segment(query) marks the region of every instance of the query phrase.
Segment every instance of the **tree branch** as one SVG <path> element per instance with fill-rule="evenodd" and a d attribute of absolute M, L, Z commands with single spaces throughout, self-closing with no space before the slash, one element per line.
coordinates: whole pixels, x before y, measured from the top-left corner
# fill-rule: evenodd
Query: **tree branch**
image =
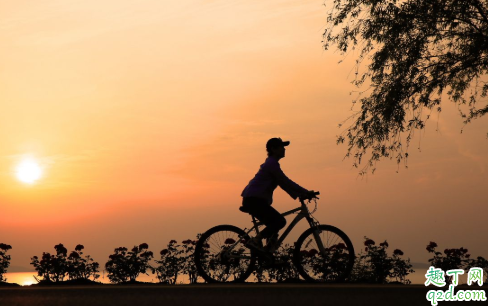
<path fill-rule="evenodd" d="M 486 23 L 487 22 L 488 24 L 488 17 L 484 11 L 483 12 L 483 7 L 480 5 L 479 0 L 474 0 L 474 3 L 473 3 L 475 7 L 476 7 L 478 11 L 484 19 Z"/>

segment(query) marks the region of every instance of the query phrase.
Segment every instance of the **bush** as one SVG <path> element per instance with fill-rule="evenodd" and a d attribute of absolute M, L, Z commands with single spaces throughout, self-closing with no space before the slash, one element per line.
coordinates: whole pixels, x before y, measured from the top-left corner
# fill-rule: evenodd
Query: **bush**
<path fill-rule="evenodd" d="M 257 282 L 295 282 L 299 280 L 300 276 L 295 266 L 293 256 L 294 251 L 294 247 L 288 244 L 279 247 L 274 254 L 274 260 L 279 264 L 273 264 L 273 262 L 269 262 L 263 261 L 258 258 L 253 274 Z"/>
<path fill-rule="evenodd" d="M 478 267 L 484 269 L 484 275 L 488 275 L 488 262 L 485 258 L 481 257 L 477 257 L 477 259 L 470 259 L 471 255 L 468 253 L 468 249 L 462 248 L 464 247 L 459 248 L 445 249 L 443 253 L 435 250 L 438 246 L 436 242 L 431 242 L 427 245 L 426 249 L 429 253 L 433 253 L 433 257 L 428 260 L 430 264 L 436 268 L 441 268 L 444 272 L 452 269 L 461 269 L 467 272 L 470 268 L 474 267 Z M 447 276 L 450 281 L 453 276 Z M 488 276 L 486 279 L 488 280 Z"/>
<path fill-rule="evenodd" d="M 66 275 L 67 271 L 67 249 L 62 245 L 64 244 L 54 245 L 56 251 L 56 255 L 52 255 L 49 253 L 43 253 L 43 254 L 40 260 L 37 256 L 32 257 L 30 264 L 34 266 L 35 270 L 38 272 L 38 276 L 42 277 L 42 281 L 52 282 L 50 281 L 57 282 L 63 281 Z"/>
<path fill-rule="evenodd" d="M 182 257 L 183 255 L 182 272 L 187 275 L 188 275 L 190 284 L 197 283 L 198 277 L 197 269 L 196 267 L 194 253 L 197 240 L 193 241 L 189 239 L 182 241 Z M 200 235 L 197 235 L 198 240 Z"/>
<path fill-rule="evenodd" d="M 154 268 L 148 264 L 153 257 L 153 252 L 148 251 L 148 244 L 143 243 L 138 246 L 134 246 L 131 251 L 124 247 L 120 247 L 115 249 L 113 254 L 109 256 L 109 260 L 106 264 L 105 267 L 108 273 L 108 278 L 112 283 L 135 282 L 140 273 L 148 274 L 146 272 L 149 268 L 154 274 Z"/>
<path fill-rule="evenodd" d="M 39 281 L 50 282 L 60 282 L 64 280 L 67 275 L 70 280 L 84 279 L 88 279 L 91 277 L 95 280 L 99 278 L 98 270 L 99 264 L 96 262 L 88 255 L 83 258 L 81 257 L 84 246 L 78 244 L 75 249 L 68 257 L 68 252 L 62 243 L 54 246 L 57 255 L 53 255 L 44 252 L 40 260 L 36 255 L 31 258 L 31 263 L 37 272 L 39 277 L 43 278 Z"/>
<path fill-rule="evenodd" d="M 428 260 L 433 267 L 440 268 L 444 271 L 455 269 L 463 269 L 465 266 L 470 255 L 471 254 L 467 254 L 468 250 L 462 247 L 458 249 L 445 249 L 443 254 L 436 250 L 437 244 L 434 242 L 430 242 L 426 249 L 429 253 L 433 253 L 434 256 Z"/>
<path fill-rule="evenodd" d="M 7 280 L 4 276 L 4 275 L 7 271 L 7 270 L 10 265 L 11 256 L 6 254 L 8 250 L 12 249 L 13 248 L 9 245 L 2 243 L 0 243 L 0 282 L 6 282 Z"/>
<path fill-rule="evenodd" d="M 380 283 L 397 282 L 410 285 L 411 281 L 406 279 L 409 274 L 414 272 L 410 263 L 410 259 L 403 259 L 399 257 L 404 255 L 402 251 L 398 249 L 394 250 L 393 255 L 389 257 L 386 250 L 389 246 L 386 240 L 376 247 L 374 240 L 365 237 L 365 253 L 361 252 L 357 257 L 350 278 L 352 282 Z"/>
<path fill-rule="evenodd" d="M 171 240 L 168 244 L 166 249 L 164 249 L 160 252 L 161 258 L 160 260 L 156 260 L 156 264 L 160 264 L 155 268 L 155 272 L 159 281 L 159 282 L 169 284 L 176 284 L 178 276 L 182 269 L 184 259 L 180 258 L 180 256 L 182 253 L 181 246 L 177 244 L 177 240 Z"/>
<path fill-rule="evenodd" d="M 465 269 L 468 270 L 473 267 L 477 267 L 483 269 L 483 275 L 485 275 L 485 279 L 483 281 L 484 283 L 488 283 L 488 260 L 485 259 L 485 258 L 478 256 L 477 259 L 468 259 Z"/>
<path fill-rule="evenodd" d="M 276 265 L 271 265 L 265 269 L 271 282 L 280 282 L 299 281 L 300 277 L 299 273 L 295 266 L 293 259 L 294 247 L 287 244 L 280 247 L 274 254 L 276 262 L 280 263 Z"/>
<path fill-rule="evenodd" d="M 100 276 L 98 273 L 99 271 L 99 263 L 94 261 L 89 255 L 82 257 L 83 253 L 84 246 L 80 244 L 76 246 L 74 251 L 72 251 L 68 257 L 67 263 L 68 265 L 67 270 L 68 276 L 70 280 L 78 280 L 83 279 L 87 280 L 93 277 L 93 280 L 97 280 Z"/>
<path fill-rule="evenodd" d="M 183 274 L 188 275 L 189 280 L 189 284 L 196 283 L 198 279 L 198 275 L 195 263 L 194 256 L 195 246 L 197 242 L 190 239 L 182 241 L 181 245 L 177 244 L 178 241 L 172 240 L 168 243 L 167 247 L 160 252 L 161 259 L 155 261 L 158 265 L 155 269 L 159 282 L 169 284 L 176 284 L 179 275 Z M 198 234 L 196 238 L 200 238 Z"/>

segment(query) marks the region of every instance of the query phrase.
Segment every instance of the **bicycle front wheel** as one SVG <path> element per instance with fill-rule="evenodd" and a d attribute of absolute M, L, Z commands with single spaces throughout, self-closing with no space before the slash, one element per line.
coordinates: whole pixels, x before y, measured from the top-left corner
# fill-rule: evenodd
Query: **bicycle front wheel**
<path fill-rule="evenodd" d="M 355 255 L 353 246 L 350 240 L 344 232 L 337 228 L 329 225 L 321 225 L 307 230 L 299 237 L 296 243 L 294 254 L 294 261 L 299 273 L 305 280 L 313 282 L 343 282 L 350 275 L 355 259 Z M 324 247 L 321 253 L 320 243 Z"/>
<path fill-rule="evenodd" d="M 196 245 L 195 250 L 195 262 L 199 275 L 203 277 L 208 283 L 223 282 L 243 282 L 249 277 L 255 267 L 256 257 L 254 253 L 244 245 L 249 238 L 242 229 L 231 225 L 221 225 L 210 229 L 201 236 Z"/>

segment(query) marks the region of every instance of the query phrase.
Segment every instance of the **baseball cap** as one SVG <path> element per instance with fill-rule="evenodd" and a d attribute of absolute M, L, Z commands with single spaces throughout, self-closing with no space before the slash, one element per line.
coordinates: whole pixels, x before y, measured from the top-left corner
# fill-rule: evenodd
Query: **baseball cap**
<path fill-rule="evenodd" d="M 266 149 L 269 150 L 269 148 L 273 147 L 284 146 L 288 146 L 290 143 L 290 141 L 284 141 L 280 138 L 270 138 L 266 144 Z"/>

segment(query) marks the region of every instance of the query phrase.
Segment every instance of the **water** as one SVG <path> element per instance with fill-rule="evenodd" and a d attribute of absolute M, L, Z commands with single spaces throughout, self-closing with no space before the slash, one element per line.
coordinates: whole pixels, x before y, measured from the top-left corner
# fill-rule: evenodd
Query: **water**
<path fill-rule="evenodd" d="M 4 277 L 7 278 L 7 282 L 12 283 L 16 283 L 20 285 L 26 286 L 38 283 L 34 277 L 38 277 L 36 272 L 13 272 L 4 274 Z M 158 280 L 155 274 L 151 274 L 147 275 L 143 274 L 138 277 L 136 281 L 144 282 L 148 282 L 157 283 Z M 100 273 L 100 277 L 97 281 L 104 283 L 111 283 L 105 273 Z M 183 283 L 189 281 L 183 276 L 179 276 L 178 283 Z"/>
<path fill-rule="evenodd" d="M 16 283 L 23 286 L 27 286 L 32 284 L 36 284 L 37 282 L 34 276 L 38 276 L 36 272 L 14 272 L 12 273 L 7 273 L 4 275 L 9 283 Z M 425 280 L 425 269 L 417 269 L 415 273 L 409 275 L 408 279 L 410 279 L 413 284 L 424 284 Z M 143 275 L 138 276 L 137 281 L 157 283 L 158 281 L 155 274 Z M 101 272 L 99 280 L 98 281 L 105 283 L 110 283 L 108 277 Z M 184 276 L 179 276 L 178 283 L 187 283 L 188 279 Z"/>

